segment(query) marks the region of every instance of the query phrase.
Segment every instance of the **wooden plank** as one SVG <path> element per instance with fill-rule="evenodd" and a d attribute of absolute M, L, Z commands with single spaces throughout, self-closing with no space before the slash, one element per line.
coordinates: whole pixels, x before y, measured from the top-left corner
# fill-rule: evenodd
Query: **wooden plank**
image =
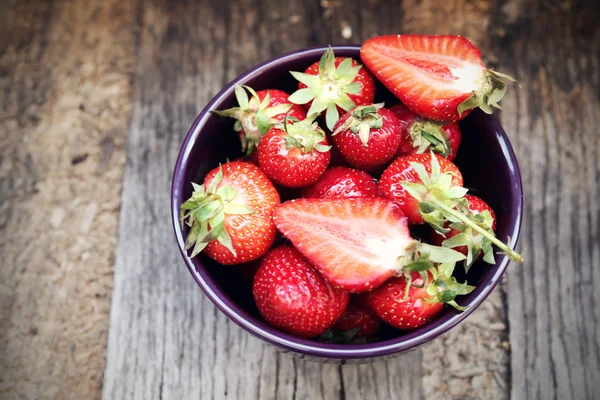
<path fill-rule="evenodd" d="M 54 1 L 9 0 L 2 2 L 0 14 L 0 261 L 0 399 L 98 399 L 100 395 L 105 356 L 110 298 L 124 155 L 124 143 L 129 117 L 131 59 L 133 48 L 133 0 Z"/>
<path fill-rule="evenodd" d="M 600 120 L 599 81 L 600 30 L 598 26 L 598 7 L 589 2 L 530 2 L 509 1 L 500 3 L 490 24 L 493 50 L 500 62 L 499 69 L 523 81 L 523 89 L 509 92 L 503 103 L 502 121 L 517 151 L 523 177 L 525 208 L 521 246 L 526 250 L 526 263 L 511 267 L 508 276 L 508 288 L 512 378 L 511 399 L 600 399 L 600 310 L 598 306 L 600 299 L 600 235 L 600 163 L 600 139 L 597 126 Z"/>

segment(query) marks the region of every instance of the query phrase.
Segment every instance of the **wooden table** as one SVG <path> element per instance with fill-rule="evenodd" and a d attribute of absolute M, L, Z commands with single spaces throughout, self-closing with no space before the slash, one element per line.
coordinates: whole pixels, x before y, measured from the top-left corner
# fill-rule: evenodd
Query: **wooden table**
<path fill-rule="evenodd" d="M 0 230 L 0 253 L 9 263 L 0 270 L 0 398 L 93 398 L 114 399 L 255 398 L 500 399 L 600 399 L 600 133 L 600 36 L 598 7 L 587 1 L 335 1 L 184 1 L 154 0 L 26 1 L 6 1 L 0 16 Z M 174 242 L 169 217 L 169 190 L 171 173 L 182 139 L 198 112 L 219 89 L 250 66 L 285 52 L 313 45 L 357 43 L 377 34 L 406 33 L 451 33 L 465 35 L 481 48 L 487 65 L 518 78 L 524 88 L 511 87 L 502 103 L 501 119 L 519 158 L 525 192 L 525 212 L 520 247 L 525 250 L 526 263 L 511 266 L 504 283 L 476 313 L 453 331 L 422 349 L 393 360 L 367 365 L 327 365 L 301 361 L 266 346 L 230 322 L 202 294 L 185 269 Z M 107 311 L 114 251 L 116 256 L 109 326 Z M 122 196 L 119 204 L 122 165 L 125 152 Z M 108 327 L 108 352 L 104 352 Z"/>

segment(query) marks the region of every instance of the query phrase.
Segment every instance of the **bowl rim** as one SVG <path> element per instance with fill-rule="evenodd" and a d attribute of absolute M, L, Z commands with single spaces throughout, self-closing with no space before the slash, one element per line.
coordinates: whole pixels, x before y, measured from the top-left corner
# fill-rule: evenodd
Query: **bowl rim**
<path fill-rule="evenodd" d="M 484 287 L 478 284 L 477 294 L 470 302 L 463 304 L 468 306 L 466 311 L 449 313 L 442 323 L 439 319 L 418 329 L 410 331 L 399 337 L 383 341 L 357 345 L 331 344 L 321 343 L 313 340 L 297 338 L 268 325 L 262 321 L 257 324 L 248 319 L 253 317 L 236 305 L 225 298 L 210 276 L 196 270 L 192 260 L 184 249 L 184 236 L 179 221 L 179 208 L 178 199 L 181 200 L 182 180 L 194 144 L 200 132 L 200 128 L 208 118 L 212 109 L 229 95 L 235 85 L 246 81 L 262 73 L 277 64 L 301 57 L 320 56 L 329 46 L 316 46 L 291 51 L 263 62 L 251 68 L 231 81 L 211 99 L 198 115 L 188 131 L 180 149 L 174 168 L 171 187 L 171 214 L 173 227 L 179 250 L 191 275 L 208 298 L 231 320 L 248 332 L 272 345 L 294 352 L 314 357 L 334 359 L 359 359 L 386 356 L 414 349 L 430 341 L 449 330 L 468 317 L 485 300 L 500 281 L 510 261 L 505 255 L 498 255 L 497 260 L 498 268 Z M 523 211 L 523 194 L 522 181 L 517 159 L 508 137 L 496 118 L 492 116 L 486 116 L 494 126 L 510 170 L 510 179 L 513 183 L 515 192 L 512 197 L 518 197 L 515 221 L 509 227 L 510 247 L 515 248 L 519 236 Z M 352 45 L 332 46 L 334 51 L 351 52 L 360 52 L 360 46 Z"/>

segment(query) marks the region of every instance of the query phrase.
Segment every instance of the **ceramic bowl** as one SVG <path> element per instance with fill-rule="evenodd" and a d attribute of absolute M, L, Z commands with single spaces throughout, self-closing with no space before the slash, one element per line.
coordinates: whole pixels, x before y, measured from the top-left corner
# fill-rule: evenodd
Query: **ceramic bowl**
<path fill-rule="evenodd" d="M 326 344 L 313 340 L 296 338 L 269 325 L 261 319 L 252 298 L 251 285 L 240 267 L 221 266 L 202 254 L 192 260 L 182 246 L 188 230 L 182 230 L 179 223 L 179 207 L 192 193 L 191 182 L 201 183 L 206 173 L 222 162 L 239 156 L 240 146 L 236 133 L 232 130 L 233 120 L 210 113 L 214 109 L 222 110 L 235 106 L 234 85 L 239 84 L 249 85 L 256 90 L 276 88 L 292 93 L 296 88 L 296 82 L 288 71 L 302 71 L 310 64 L 319 60 L 326 48 L 321 47 L 295 51 L 258 65 L 236 78 L 212 99 L 200 113 L 191 127 L 183 143 L 174 169 L 171 198 L 171 210 L 176 240 L 185 263 L 192 277 L 210 300 L 233 321 L 251 334 L 280 349 L 301 356 L 329 362 L 365 361 L 377 358 L 397 355 L 427 343 L 460 323 L 482 303 L 499 282 L 509 263 L 509 259 L 504 255 L 496 255 L 496 265 L 480 263 L 473 266 L 466 278 L 476 289 L 471 293 L 458 299 L 458 303 L 469 308 L 461 313 L 448 306 L 436 319 L 420 328 L 404 333 L 389 328 L 381 330 L 381 341 L 364 344 Z M 522 215 L 522 184 L 516 157 L 506 134 L 496 118 L 476 109 L 460 123 L 463 134 L 463 141 L 455 161 L 463 174 L 466 187 L 491 205 L 497 216 L 497 236 L 502 240 L 510 239 L 510 245 L 514 248 L 518 239 Z M 358 46 L 334 46 L 335 55 L 360 59 Z M 377 88 L 376 102 L 385 101 L 388 106 L 398 101 L 380 84 Z M 458 265 L 459 276 L 462 268 Z"/>

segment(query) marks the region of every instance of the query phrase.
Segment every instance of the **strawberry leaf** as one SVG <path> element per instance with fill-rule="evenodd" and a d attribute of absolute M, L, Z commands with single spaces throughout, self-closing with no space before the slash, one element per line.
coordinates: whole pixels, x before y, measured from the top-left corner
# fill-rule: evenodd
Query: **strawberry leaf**
<path fill-rule="evenodd" d="M 295 104 L 305 104 L 314 99 L 316 95 L 315 89 L 311 88 L 304 88 L 298 90 L 288 97 L 288 101 Z"/>

